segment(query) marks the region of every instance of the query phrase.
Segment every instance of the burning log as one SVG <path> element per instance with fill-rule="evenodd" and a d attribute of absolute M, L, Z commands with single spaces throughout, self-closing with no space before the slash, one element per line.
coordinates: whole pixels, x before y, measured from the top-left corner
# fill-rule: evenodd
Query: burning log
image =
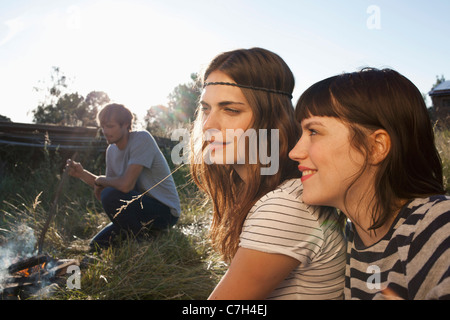
<path fill-rule="evenodd" d="M 23 259 L 8 266 L 4 261 L 0 267 L 0 299 L 9 299 L 12 297 L 29 297 L 46 287 L 55 284 L 62 279 L 69 266 L 74 265 L 80 266 L 78 260 L 61 260 L 55 259 L 48 255 L 42 254 L 45 236 L 54 217 L 57 213 L 57 205 L 63 186 L 68 178 L 67 170 L 64 170 L 62 177 L 55 192 L 48 216 L 46 220 L 37 243 L 38 255 Z M 17 251 L 17 255 L 23 256 L 23 253 Z M 75 159 L 78 153 L 75 153 L 72 158 Z M 9 257 L 6 261 L 12 262 Z M 34 234 L 32 236 L 34 240 Z"/>
<path fill-rule="evenodd" d="M 49 256 L 44 254 L 40 254 L 42 255 L 35 256 L 25 259 L 19 261 L 13 264 L 8 267 L 8 272 L 11 274 L 43 263 L 48 263 L 52 258 Z"/>
<path fill-rule="evenodd" d="M 0 299 L 27 298 L 32 296 L 44 288 L 59 283 L 63 283 L 65 279 L 63 276 L 65 275 L 69 266 L 75 265 L 79 266 L 79 261 L 72 259 L 55 259 L 47 255 L 43 254 L 24 259 L 13 264 L 8 267 L 8 271 L 10 275 L 6 280 L 4 284 L 0 286 Z"/>

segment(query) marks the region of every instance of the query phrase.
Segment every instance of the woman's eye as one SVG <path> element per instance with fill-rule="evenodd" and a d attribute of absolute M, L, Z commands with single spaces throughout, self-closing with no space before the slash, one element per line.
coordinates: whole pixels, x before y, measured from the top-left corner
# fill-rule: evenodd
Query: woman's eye
<path fill-rule="evenodd" d="M 309 129 L 308 131 L 310 132 L 310 136 L 312 136 L 317 135 L 317 131 L 313 129 Z"/>
<path fill-rule="evenodd" d="M 239 113 L 240 111 L 235 109 L 227 108 L 224 110 L 231 113 Z"/>

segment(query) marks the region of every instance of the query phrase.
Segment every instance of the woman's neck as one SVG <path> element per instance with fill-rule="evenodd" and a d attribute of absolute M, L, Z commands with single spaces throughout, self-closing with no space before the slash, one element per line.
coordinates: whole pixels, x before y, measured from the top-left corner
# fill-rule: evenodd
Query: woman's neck
<path fill-rule="evenodd" d="M 356 222 L 352 220 L 352 222 L 355 227 L 357 233 L 362 242 L 366 247 L 370 246 L 374 244 L 380 240 L 386 235 L 390 228 L 392 222 L 383 224 L 384 225 L 379 228 L 375 230 L 371 230 L 370 231 L 368 227 L 363 227 Z"/>
<path fill-rule="evenodd" d="M 370 246 L 382 239 L 389 231 L 391 229 L 392 225 L 401 209 L 401 208 L 406 202 L 406 200 L 400 200 L 399 203 L 398 209 L 391 213 L 389 215 L 383 225 L 375 230 L 371 229 L 373 222 L 372 215 L 367 213 L 373 211 L 369 209 L 367 210 L 357 210 L 347 215 L 352 222 L 359 237 L 363 243 L 366 247 Z"/>

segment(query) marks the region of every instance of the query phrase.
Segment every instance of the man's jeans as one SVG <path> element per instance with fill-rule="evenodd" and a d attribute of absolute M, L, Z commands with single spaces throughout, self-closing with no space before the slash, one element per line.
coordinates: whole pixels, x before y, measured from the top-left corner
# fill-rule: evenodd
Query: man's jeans
<path fill-rule="evenodd" d="M 150 230 L 161 230 L 169 228 L 177 223 L 178 217 L 173 216 L 169 210 L 171 209 L 157 200 L 146 195 L 132 202 L 118 214 L 118 209 L 126 205 L 126 201 L 132 200 L 135 197 L 141 195 L 136 191 L 132 191 L 128 193 L 124 193 L 111 187 L 106 187 L 101 194 L 101 202 L 106 213 L 112 222 L 100 231 L 91 241 L 91 247 L 107 247 L 116 236 L 121 235 L 131 234 L 137 237 L 144 235 Z"/>

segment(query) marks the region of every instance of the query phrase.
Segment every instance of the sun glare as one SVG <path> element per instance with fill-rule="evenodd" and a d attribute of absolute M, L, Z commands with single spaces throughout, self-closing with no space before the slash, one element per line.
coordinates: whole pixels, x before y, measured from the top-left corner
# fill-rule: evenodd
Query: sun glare
<path fill-rule="evenodd" d="M 31 110 L 35 109 L 42 100 L 32 91 L 45 79 L 49 78 L 52 68 L 57 66 L 70 80 L 68 90 L 85 96 L 92 91 L 105 91 L 113 101 L 127 105 L 142 120 L 149 108 L 153 106 L 167 104 L 168 96 L 177 85 L 189 82 L 191 73 L 197 72 L 224 46 L 222 37 L 210 33 L 190 18 L 173 11 L 173 6 L 161 2 L 125 1 L 120 0 L 112 1 L 96 0 L 44 6 L 31 6 L 16 16 L 12 16 L 3 22 L 7 27 L 0 37 L 2 48 L 9 49 L 2 54 L 11 53 L 7 64 L 2 71 L 15 76 L 0 78 L 0 84 L 7 86 L 15 82 L 19 95 L 10 90 L 4 94 L 3 99 L 11 105 L 21 105 L 17 110 L 18 116 L 16 122 L 31 122 L 32 118 Z M 200 51 L 198 44 L 208 38 L 208 46 Z M 27 98 L 24 93 L 25 85 L 29 92 Z M 21 55 L 13 54 L 14 50 L 19 51 Z"/>
<path fill-rule="evenodd" d="M 191 58 L 184 48 L 191 47 L 195 39 L 182 36 L 181 32 L 195 34 L 195 30 L 190 31 L 185 22 L 176 18 L 165 16 L 149 5 L 130 3 L 124 1 L 106 2 L 100 1 L 85 7 L 69 7 L 70 11 L 74 16 L 68 19 L 73 30 L 66 30 L 65 33 L 72 33 L 71 39 L 65 39 L 66 45 L 71 50 L 65 50 L 67 54 L 62 64 L 67 73 L 75 76 L 75 85 L 85 94 L 93 90 L 105 91 L 113 101 L 125 104 L 131 109 L 142 119 L 146 112 L 152 105 L 163 104 L 167 103 L 167 97 L 173 88 L 179 84 L 188 82 L 191 73 L 197 71 L 198 66 L 187 63 Z"/>

